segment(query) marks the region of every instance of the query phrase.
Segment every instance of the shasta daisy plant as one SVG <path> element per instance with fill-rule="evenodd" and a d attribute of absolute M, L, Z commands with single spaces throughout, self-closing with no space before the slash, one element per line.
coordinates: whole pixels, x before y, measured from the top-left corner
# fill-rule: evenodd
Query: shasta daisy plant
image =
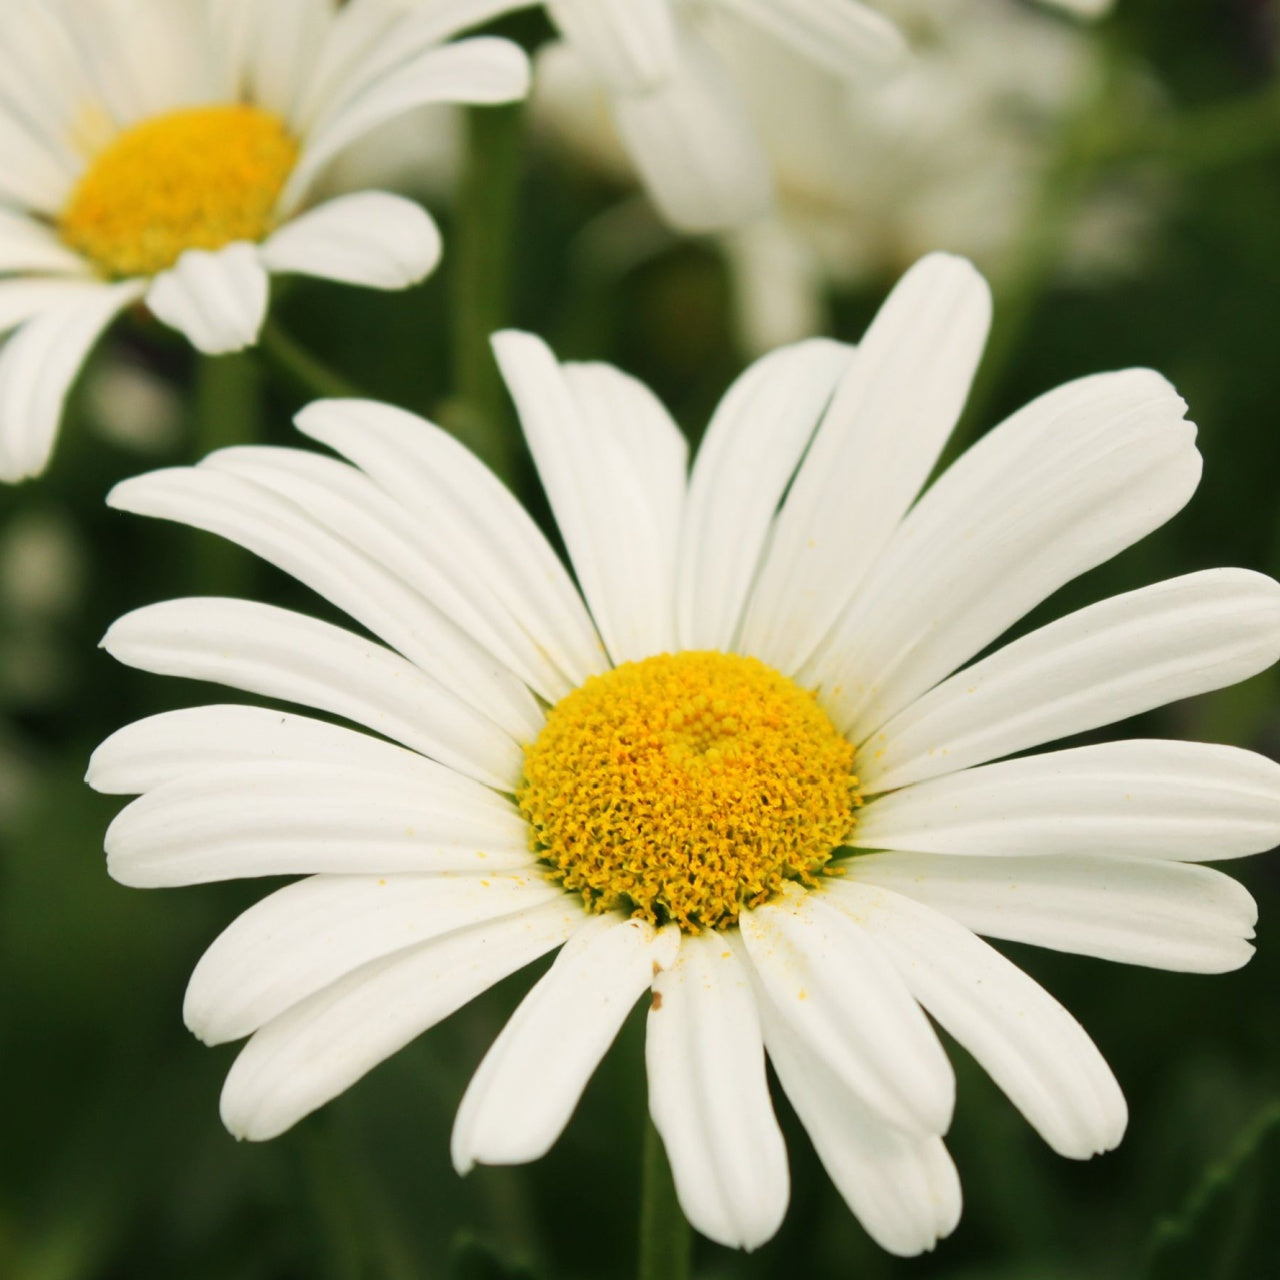
<path fill-rule="evenodd" d="M 980 935 L 1172 970 L 1225 972 L 1248 960 L 1256 908 L 1240 884 L 1204 863 L 1259 852 L 1280 841 L 1280 765 L 1243 749 L 1188 741 L 1122 740 L 1045 750 L 1047 744 L 1252 675 L 1280 655 L 1280 584 L 1242 569 L 1204 570 L 1101 601 L 990 648 L 1044 598 L 1169 520 L 1193 494 L 1202 468 L 1182 400 L 1161 375 L 1140 368 L 1082 378 L 1043 395 L 1002 423 L 925 487 L 965 399 L 989 326 L 989 292 L 969 263 L 939 254 L 907 272 L 856 348 L 821 339 L 778 350 L 743 373 L 717 409 L 690 470 L 683 435 L 647 388 L 606 364 L 561 364 L 537 337 L 506 331 L 493 344 L 572 565 L 572 575 L 516 500 L 459 443 L 426 421 L 372 401 L 319 401 L 301 413 L 299 429 L 338 454 L 246 446 L 118 485 L 112 505 L 230 537 L 306 583 L 380 641 L 293 611 L 226 598 L 149 605 L 117 621 L 103 643 L 121 662 L 310 708 L 350 726 L 248 703 L 172 711 L 123 728 L 94 753 L 88 780 L 103 792 L 135 794 L 106 837 L 110 874 L 129 886 L 172 886 L 248 876 L 300 876 L 235 919 L 198 962 L 185 999 L 187 1025 L 209 1044 L 248 1038 L 225 1081 L 221 1115 L 239 1138 L 274 1137 L 501 978 L 559 950 L 479 1064 L 453 1127 L 455 1167 L 534 1160 L 553 1144 L 630 1009 L 646 994 L 648 1102 L 687 1218 L 710 1239 L 751 1249 L 775 1234 L 789 1202 L 788 1163 L 766 1076 L 767 1057 L 839 1192 L 875 1240 L 899 1255 L 928 1250 L 960 1217 L 960 1180 L 943 1143 L 954 1109 L 954 1075 L 931 1018 L 969 1051 L 1055 1151 L 1079 1159 L 1115 1146 L 1127 1123 L 1122 1090 L 1080 1023 Z"/>
<path fill-rule="evenodd" d="M 50 457 L 68 388 L 100 332 L 124 309 L 139 302 L 207 354 L 230 352 L 255 343 L 267 313 L 270 274 L 301 273 L 379 289 L 402 289 L 426 277 L 440 257 L 440 236 L 430 216 L 413 201 L 382 191 L 356 191 L 313 205 L 312 195 L 330 160 L 373 128 L 425 102 L 496 103 L 521 98 L 528 90 L 528 59 L 510 42 L 493 38 L 449 39 L 503 5 L 451 0 L 404 9 L 380 0 L 165 0 L 6 0 L 0 19 L 0 479 L 12 482 L 41 473 Z"/>

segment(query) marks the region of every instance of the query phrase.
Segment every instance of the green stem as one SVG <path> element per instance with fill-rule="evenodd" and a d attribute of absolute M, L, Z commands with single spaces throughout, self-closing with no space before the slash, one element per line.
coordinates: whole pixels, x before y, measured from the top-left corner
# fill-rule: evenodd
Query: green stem
<path fill-rule="evenodd" d="M 455 401 L 447 420 L 454 433 L 504 479 L 511 479 L 516 457 L 516 439 L 510 424 L 507 401 L 489 344 L 490 335 L 508 323 L 521 165 L 522 119 L 520 103 L 507 106 L 472 108 L 467 113 L 467 156 L 450 247 L 453 258 L 453 284 Z"/>
<path fill-rule="evenodd" d="M 362 398 L 359 388 L 332 370 L 297 341 L 273 319 L 268 319 L 260 335 L 259 346 L 273 365 L 285 375 L 304 394 L 317 398 Z"/>
<path fill-rule="evenodd" d="M 262 369 L 248 352 L 214 357 L 201 357 L 196 367 L 192 401 L 193 444 L 197 459 L 220 449 L 258 442 L 262 432 Z M 253 571 L 251 555 L 232 543 L 201 533 L 195 548 L 194 581 L 203 593 L 213 595 L 237 595 L 248 590 Z"/>
<path fill-rule="evenodd" d="M 638 1280 L 688 1280 L 691 1274 L 692 1232 L 679 1205 L 672 1176 L 660 1137 L 651 1119 L 647 1118 L 643 1153 Z"/>

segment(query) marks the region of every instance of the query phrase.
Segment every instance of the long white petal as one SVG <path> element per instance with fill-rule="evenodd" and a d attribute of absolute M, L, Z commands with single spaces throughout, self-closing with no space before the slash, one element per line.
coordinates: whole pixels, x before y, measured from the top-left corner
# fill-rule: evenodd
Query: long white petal
<path fill-rule="evenodd" d="M 557 555 L 521 504 L 474 455 L 441 429 L 400 409 L 372 402 L 335 400 L 312 403 L 297 416 L 298 429 L 349 458 L 412 514 L 424 540 L 438 548 L 471 590 L 491 597 L 561 677 L 555 700 L 608 666 L 604 650 L 583 602 Z"/>
<path fill-rule="evenodd" d="M 64 244 L 46 223 L 0 205 L 0 278 L 8 273 L 33 272 L 75 276 L 87 276 L 90 268 L 83 258 Z"/>
<path fill-rule="evenodd" d="M 301 156 L 281 194 L 278 210 L 283 216 L 292 213 L 326 165 L 345 147 L 381 124 L 420 106 L 441 102 L 491 105 L 519 100 L 527 94 L 530 74 L 528 59 L 519 46 L 502 39 L 479 37 L 429 50 L 384 76 L 326 121 L 307 138 Z"/>
<path fill-rule="evenodd" d="M 111 735 L 93 752 L 85 780 L 98 791 L 113 794 L 139 794 L 185 775 L 225 765 L 287 760 L 375 771 L 411 780 L 432 779 L 445 767 L 417 753 L 362 732 L 307 717 L 260 706 L 225 704 L 182 709 L 154 715 L 128 725 Z"/>
<path fill-rule="evenodd" d="M 789 1179 L 784 1142 L 769 1098 L 759 1017 L 746 969 L 723 934 L 684 936 L 676 962 L 653 977 L 654 1001 L 647 1018 L 646 1058 L 651 1116 L 666 1148 L 680 1205 L 693 1227 L 719 1244 L 750 1249 L 768 1241 L 782 1222 L 789 1194 Z"/>
<path fill-rule="evenodd" d="M 892 889 L 947 914 L 978 934 L 1121 962 L 1181 971 L 1210 973 L 1234 970 L 1250 959 L 1257 907 L 1247 890 L 1233 879 L 1210 867 L 1165 861 L 1079 856 L 1008 859 L 894 852 L 853 858 L 846 865 L 849 879 Z"/>
<path fill-rule="evenodd" d="M 913 1134 L 942 1134 L 949 1127 L 955 1099 L 954 1075 L 944 1050 L 917 1003 L 893 967 L 856 925 L 813 893 L 801 891 L 788 898 L 741 914 L 741 936 L 760 984 L 791 1037 L 822 1062 L 884 1122 Z"/>
<path fill-rule="evenodd" d="M 207 949 L 191 975 L 182 1012 L 188 1028 L 208 1045 L 245 1037 L 300 1002 L 367 963 L 453 931 L 504 917 L 564 895 L 537 872 L 527 876 L 508 873 L 485 875 L 318 875 L 282 888 L 243 912 Z"/>
<path fill-rule="evenodd" d="M 766 997 L 759 1005 L 767 1050 L 780 1082 L 833 1183 L 866 1231 L 883 1248 L 899 1256 L 913 1256 L 932 1248 L 939 1238 L 950 1233 L 959 1221 L 962 1194 L 956 1170 L 939 1136 L 907 1133 L 878 1118 L 829 1066 L 797 1039 Z"/>
<path fill-rule="evenodd" d="M 231 54 L 242 99 L 259 105 L 282 119 L 291 119 L 335 15 L 332 0 L 274 0 L 266 5 L 257 0 L 224 0 L 222 20 L 236 38 Z M 234 8 L 234 15 L 224 12 Z"/>
<path fill-rule="evenodd" d="M 918 262 L 899 282 L 857 347 L 790 490 L 748 609 L 741 638 L 742 647 L 790 675 L 806 660 L 877 560 L 930 472 L 963 407 L 987 334 L 992 309 L 987 283 L 966 260 L 936 253 Z"/>
<path fill-rule="evenodd" d="M 942 915 L 888 890 L 832 881 L 830 897 L 862 925 L 893 959 L 909 986 L 931 1014 L 973 1056 L 1056 1152 L 1071 1158 L 1086 1158 L 1117 1146 L 1127 1123 L 1127 1106 L 1113 1074 L 1079 1023 L 1035 982 L 964 927 Z"/>
<path fill-rule="evenodd" d="M 1238 569 L 1216 569 L 1180 577 L 1100 602 L 1030 633 L 953 676 L 908 706 L 861 746 L 858 773 L 866 793 L 891 790 L 1124 719 L 1172 701 L 1236 683 L 1272 665 L 1280 656 L 1280 584 L 1260 574 Z"/>
<path fill-rule="evenodd" d="M 67 298 L 35 315 L 0 348 L 0 481 L 15 482 L 39 474 L 48 465 L 67 396 L 89 352 L 109 323 L 144 291 L 140 282 L 127 281 L 112 285 L 68 284 Z"/>
<path fill-rule="evenodd" d="M 259 257 L 270 273 L 297 273 L 386 290 L 400 290 L 417 283 L 433 271 L 441 256 L 441 236 L 431 216 L 416 202 L 390 193 L 371 191 L 340 196 L 298 216 L 279 228 L 262 245 Z"/>
<path fill-rule="evenodd" d="M 660 932 L 641 921 L 598 916 L 580 928 L 557 956 L 552 968 L 529 992 L 488 1051 L 467 1088 L 454 1125 L 451 1148 L 454 1167 L 463 1175 L 475 1164 L 515 1164 L 537 1159 L 548 1151 L 564 1129 L 588 1081 L 638 998 L 652 984 L 655 968 L 665 968 L 675 960 L 680 938 L 673 925 Z"/>
<path fill-rule="evenodd" d="M 517 743 L 437 681 L 388 649 L 327 623 L 275 607 L 238 600 L 192 598 L 151 605 L 123 616 L 108 631 L 101 644 L 119 661 L 152 672 L 208 681 L 342 716 L 499 789 L 513 791 L 523 763 Z"/>
<path fill-rule="evenodd" d="M 553 354 L 538 337 L 508 330 L 494 336 L 493 344 L 502 372 L 519 412 L 525 435 L 588 604 L 615 663 L 642 658 L 674 648 L 673 568 L 666 550 L 670 542 L 644 484 L 619 438 L 594 415 L 598 405 L 583 406 Z"/>
<path fill-rule="evenodd" d="M 909 46 L 898 28 L 886 18 L 858 0 L 715 0 L 721 7 L 757 25 L 776 38 L 789 44 L 805 57 L 832 73 L 847 79 L 865 68 L 892 69 L 905 61 Z M 966 18 L 958 15 L 953 20 L 961 23 Z"/>
<path fill-rule="evenodd" d="M 269 292 L 268 277 L 255 246 L 237 241 L 217 251 L 186 250 L 173 267 L 157 276 L 146 293 L 147 306 L 160 321 L 183 333 L 196 348 L 205 354 L 216 355 L 242 350 L 256 342 L 266 315 Z"/>
<path fill-rule="evenodd" d="M 583 922 L 581 907 L 562 895 L 558 900 L 500 920 L 458 930 L 414 948 L 368 964 L 297 1005 L 255 1033 L 234 1063 L 222 1091 L 222 1120 L 235 1136 L 256 1140 L 273 1138 L 357 1081 L 374 1066 L 501 979 L 565 941 Z"/>
<path fill-rule="evenodd" d="M 134 887 L 167 887 L 246 877 L 275 875 L 506 870 L 531 866 L 527 825 L 511 801 L 461 776 L 444 772 L 430 782 L 312 763 L 259 762 L 213 768 L 160 785 L 125 807 L 108 828 L 105 842 L 109 872 L 116 880 Z"/>
<path fill-rule="evenodd" d="M 590 432 L 609 431 L 640 485 L 650 511 L 667 582 L 673 583 L 688 480 L 688 444 L 683 434 L 654 393 L 636 379 L 604 363 L 566 363 L 561 370 Z"/>
<path fill-rule="evenodd" d="M 173 520 L 226 537 L 297 578 L 392 645 L 413 663 L 519 740 L 537 736 L 543 715 L 525 686 L 432 601 L 415 590 L 376 558 L 383 549 L 372 539 L 377 530 L 362 530 L 370 541 L 364 545 L 352 543 L 328 525 L 326 517 L 215 466 L 161 470 L 123 481 L 110 492 L 109 505 L 138 514 Z"/>
<path fill-rule="evenodd" d="M 686 649 L 730 649 L 780 502 L 837 382 L 849 363 L 852 348 L 823 339 L 814 339 L 775 352 L 756 362 L 733 384 L 717 408 L 698 451 L 691 476 L 677 567 L 677 621 L 679 644 Z"/>
<path fill-rule="evenodd" d="M 825 706 L 841 729 L 862 738 L 972 656 L 1061 585 L 1117 553 L 1162 524 L 1186 503 L 1199 480 L 1201 462 L 1194 446 L 1195 427 L 1181 417 L 1186 406 L 1164 379 L 1148 370 L 1132 370 L 1080 380 L 1041 397 L 984 438 L 931 487 L 905 519 L 805 673 L 806 683 L 822 687 Z"/>
<path fill-rule="evenodd" d="M 657 208 L 673 226 L 687 232 L 713 231 L 746 224 L 764 215 L 772 205 L 773 191 L 769 165 L 740 94 L 726 71 L 699 41 L 683 39 L 675 72 L 661 86 L 645 94 L 614 96 L 613 107 L 618 130 Z"/>
<path fill-rule="evenodd" d="M 567 39 L 613 91 L 628 94 L 646 93 L 656 88 L 673 73 L 677 58 L 677 39 L 669 0 L 547 0 L 547 11 Z"/>
<path fill-rule="evenodd" d="M 1238 857 L 1272 848 L 1280 842 L 1280 765 L 1258 754 L 1224 745 L 1164 740 L 1130 740 L 1038 754 L 936 778 L 878 798 L 860 811 L 855 842 L 865 848 L 966 855 L 1037 856 L 1060 854 L 1098 854 L 1201 861 Z"/>
<path fill-rule="evenodd" d="M 401 580 L 469 637 L 552 703 L 563 691 L 554 669 L 474 575 L 477 567 L 469 564 L 468 548 L 454 528 L 448 541 L 440 543 L 425 535 L 419 511 L 405 510 L 376 483 L 354 467 L 298 449 L 251 446 L 221 450 L 205 459 L 201 467 L 234 475 L 266 489 L 303 511 L 324 511 L 324 529 L 375 561 L 382 570 Z M 524 730 L 537 731 L 541 715 L 518 693 L 513 696 L 525 704 L 521 715 Z M 453 684 L 462 666 L 446 671 Z M 439 646 L 443 665 L 448 646 Z M 474 664 L 474 645 L 466 645 Z"/>

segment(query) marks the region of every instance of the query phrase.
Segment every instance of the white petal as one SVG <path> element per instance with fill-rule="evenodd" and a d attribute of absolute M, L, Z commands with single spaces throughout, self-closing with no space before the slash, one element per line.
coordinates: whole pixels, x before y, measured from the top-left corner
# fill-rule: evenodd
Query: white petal
<path fill-rule="evenodd" d="M 851 355 L 851 348 L 821 338 L 775 352 L 752 365 L 731 387 L 716 410 L 699 449 L 690 481 L 679 555 L 676 605 L 679 643 L 682 648 L 723 650 L 733 645 L 743 609 L 771 529 L 778 504 Z"/>
<path fill-rule="evenodd" d="M 108 496 L 109 505 L 138 514 L 170 519 L 229 538 L 308 585 L 386 641 L 433 678 L 518 739 L 532 739 L 541 728 L 543 714 L 522 682 L 435 605 L 378 561 L 384 550 L 374 539 L 377 530 L 361 530 L 370 540 L 363 545 L 346 540 L 342 528 L 330 529 L 324 516 L 220 469 L 206 466 L 154 472 L 122 482 Z"/>
<path fill-rule="evenodd" d="M 672 964 L 680 944 L 674 925 L 659 933 L 643 921 L 599 916 L 583 925 L 560 952 L 549 972 L 534 986 L 502 1030 L 472 1078 L 458 1111 L 451 1144 L 453 1164 L 464 1175 L 475 1164 L 516 1164 L 538 1159 L 550 1149 L 568 1122 L 590 1078 L 638 998 L 652 983 L 655 970 Z"/>
<path fill-rule="evenodd" d="M 386 290 L 400 290 L 421 281 L 436 267 L 442 250 L 439 231 L 428 213 L 415 202 L 386 192 L 360 192 L 335 198 L 285 223 L 264 242 L 259 255 L 263 264 L 272 274 L 293 272 Z"/>
<path fill-rule="evenodd" d="M 91 348 L 116 315 L 141 295 L 143 286 L 132 280 L 113 285 L 68 284 L 66 298 L 35 315 L 0 348 L 0 481 L 15 482 L 43 472 L 52 451 L 67 396 Z"/>
<path fill-rule="evenodd" d="M 294 210 L 328 162 L 347 146 L 381 124 L 419 106 L 443 102 L 491 105 L 523 99 L 529 88 L 529 63 L 522 49 L 507 40 L 479 37 L 428 50 L 382 77 L 341 110 L 330 117 L 307 138 L 301 156 L 282 193 L 278 208 L 285 216 Z"/>
<path fill-rule="evenodd" d="M 425 529 L 420 510 L 406 510 L 368 477 L 354 467 L 298 449 L 249 446 L 221 450 L 205 459 L 201 468 L 228 473 L 268 490 L 303 511 L 324 511 L 324 531 L 345 541 L 414 591 L 464 633 L 552 703 L 566 692 L 553 668 L 474 575 L 476 571 L 455 526 L 446 540 L 434 540 Z M 523 705 L 518 724 L 533 733 L 541 726 L 541 713 L 514 687 L 510 695 Z M 450 645 L 437 642 L 431 647 L 444 659 Z M 475 664 L 474 644 L 466 643 L 467 663 Z M 443 669 L 453 685 L 461 668 Z"/>
<path fill-rule="evenodd" d="M 1061 854 L 1103 854 L 1204 862 L 1265 851 L 1280 843 L 1280 765 L 1260 755 L 1227 745 L 1162 740 L 1131 740 L 1092 745 L 986 765 L 931 780 L 876 799 L 860 811 L 855 843 L 864 848 L 967 855 L 1038 856 Z"/>
<path fill-rule="evenodd" d="M 338 451 L 362 468 L 394 499 L 411 512 L 424 540 L 443 550 L 461 577 L 479 593 L 489 593 L 534 647 L 563 677 L 556 699 L 608 666 L 603 647 L 577 590 L 553 549 L 523 507 L 476 457 L 439 428 L 392 406 L 362 401 L 320 401 L 309 406 L 296 418 L 299 430 Z"/>
<path fill-rule="evenodd" d="M 532 335 L 509 331 L 494 335 L 493 344 L 502 372 L 517 407 L 528 443 L 588 604 L 615 664 L 674 649 L 673 567 L 668 558 L 669 532 L 660 528 L 659 515 L 620 438 L 594 415 L 598 405 L 581 405 L 568 378 L 545 343 Z"/>
<path fill-rule="evenodd" d="M 547 10 L 566 38 L 614 92 L 633 94 L 651 91 L 673 74 L 677 58 L 676 33 L 669 0 L 547 0 Z"/>
<path fill-rule="evenodd" d="M 0 206 L 0 276 L 12 272 L 34 272 L 86 276 L 89 272 L 88 265 L 83 258 L 65 245 L 46 223 Z"/>
<path fill-rule="evenodd" d="M 264 707 L 241 705 L 210 705 L 161 713 L 133 723 L 115 732 L 96 749 L 90 761 L 86 781 L 98 791 L 113 794 L 139 794 L 192 773 L 226 765 L 287 760 L 375 771 L 411 780 L 432 779 L 445 767 L 412 751 L 366 734 L 311 718 Z"/>
<path fill-rule="evenodd" d="M 451 932 L 436 940 L 368 964 L 297 1005 L 255 1033 L 233 1065 L 221 1095 L 222 1120 L 235 1136 L 259 1141 L 274 1137 L 354 1083 L 374 1066 L 501 979 L 563 942 L 582 924 L 582 907 L 562 895 L 559 900 L 501 920 Z"/>
<path fill-rule="evenodd" d="M 186 250 L 173 267 L 157 276 L 146 293 L 147 306 L 160 321 L 182 332 L 199 351 L 212 355 L 231 353 L 255 344 L 266 316 L 269 288 L 267 273 L 261 263 L 255 246 L 239 241 L 216 251 Z"/>
<path fill-rule="evenodd" d="M 948 1129 L 954 1105 L 954 1074 L 940 1042 L 893 966 L 855 924 L 812 892 L 798 891 L 785 899 L 741 914 L 741 936 L 760 984 L 777 1014 L 804 1051 L 820 1060 L 883 1121 L 913 1134 L 942 1134 Z"/>
<path fill-rule="evenodd" d="M 1238 968 L 1249 959 L 1257 908 L 1246 888 L 1213 868 L 1192 864 L 1111 857 L 1066 856 L 1013 859 L 903 853 L 888 853 L 854 858 L 845 863 L 849 879 L 890 888 L 945 913 L 978 934 L 1121 962 L 1189 972 L 1223 972 Z"/>
<path fill-rule="evenodd" d="M 117 660 L 149 671 L 218 683 L 345 717 L 492 786 L 513 791 L 522 767 L 522 754 L 514 741 L 438 682 L 387 649 L 334 626 L 287 610 L 239 600 L 195 599 L 169 601 L 137 610 L 114 622 L 101 643 Z"/>
<path fill-rule="evenodd" d="M 232 0 L 235 12 L 219 15 L 236 38 L 231 53 L 242 100 L 252 102 L 289 121 L 335 15 L 332 0 L 274 0 L 266 5 L 257 0 Z"/>
<path fill-rule="evenodd" d="M 638 380 L 604 363 L 566 363 L 561 369 L 589 432 L 608 432 L 616 442 L 645 494 L 668 582 L 673 581 L 688 480 L 688 445 L 685 437 L 657 397 Z"/>
<path fill-rule="evenodd" d="M 1042 0 L 1042 2 L 1068 11 L 1087 18 L 1095 18 L 1110 12 L 1114 0 Z"/>
<path fill-rule="evenodd" d="M 478 27 L 514 10 L 532 7 L 539 0 L 435 0 L 430 4 L 388 6 L 365 3 L 344 5 L 333 18 L 325 44 L 314 66 L 301 105 L 293 120 L 296 134 L 303 137 L 321 129 L 369 89 L 436 46 L 466 29 Z"/>
<path fill-rule="evenodd" d="M 269 875 L 508 870 L 531 865 L 527 824 L 511 801 L 457 774 L 412 780 L 340 766 L 262 761 L 212 768 L 165 783 L 126 806 L 108 828 L 105 843 L 110 875 L 132 887 L 163 887 Z"/>
<path fill-rule="evenodd" d="M 858 921 L 894 959 L 910 988 L 944 1029 L 965 1047 L 1055 1151 L 1070 1158 L 1085 1158 L 1118 1145 L 1127 1123 L 1127 1107 L 1113 1074 L 1079 1023 L 1041 987 L 965 928 L 942 915 L 885 889 L 832 881 L 829 895 Z"/>
<path fill-rule="evenodd" d="M 315 876 L 282 888 L 243 912 L 207 949 L 194 970 L 185 995 L 183 1015 L 188 1028 L 208 1045 L 244 1038 L 301 1001 L 367 963 L 425 941 L 563 897 L 562 891 L 536 872 L 531 875 L 411 875 Z"/>
<path fill-rule="evenodd" d="M 1260 574 L 1238 569 L 1217 569 L 1188 575 L 1105 600 L 1032 632 L 951 677 L 908 706 L 861 746 L 858 773 L 866 793 L 890 790 L 1108 724 L 1176 700 L 1234 684 L 1272 665 L 1280 656 L 1280 584 Z"/>
<path fill-rule="evenodd" d="M 741 646 L 789 675 L 809 656 L 878 558 L 929 474 L 962 409 L 988 330 L 992 306 L 986 282 L 966 260 L 936 253 L 919 261 L 900 281 L 875 318 L 853 356 L 790 489 L 749 607 L 741 638 Z"/>
<path fill-rule="evenodd" d="M 854 76 L 862 66 L 890 69 L 902 63 L 908 54 L 907 42 L 894 23 L 857 0 L 715 0 L 721 7 L 754 23 L 776 38 L 789 44 L 804 56 L 824 69 L 842 77 Z M 956 15 L 953 20 L 961 23 L 966 18 Z"/>
<path fill-rule="evenodd" d="M 25 126 L 0 107 L 0 200 L 53 217 L 61 212 L 74 187 L 75 173 L 59 155 Z"/>
<path fill-rule="evenodd" d="M 740 342 L 749 354 L 761 355 L 821 333 L 830 328 L 826 304 L 825 269 L 814 246 L 799 230 L 775 215 L 720 236 L 720 247 L 729 268 L 735 328 Z"/>
<path fill-rule="evenodd" d="M 724 935 L 713 933 L 683 937 L 676 962 L 654 977 L 655 998 L 647 1019 L 646 1057 L 651 1115 L 666 1149 L 680 1205 L 688 1221 L 701 1233 L 726 1246 L 753 1249 L 774 1235 L 784 1216 L 790 1189 L 784 1142 L 769 1098 L 759 1017 L 746 970 Z"/>
<path fill-rule="evenodd" d="M 698 41 L 684 39 L 674 74 L 657 89 L 645 94 L 615 96 L 613 104 L 617 127 L 655 205 L 671 225 L 685 232 L 713 231 L 749 223 L 769 211 L 773 196 L 769 165 L 740 94 L 724 69 Z"/>
<path fill-rule="evenodd" d="M 56 309 L 63 303 L 71 305 L 97 296 L 106 287 L 95 280 L 35 278 L 0 279 L 0 336 L 7 333 L 43 311 Z"/>
<path fill-rule="evenodd" d="M 852 1211 L 877 1244 L 898 1256 L 913 1256 L 932 1248 L 939 1238 L 950 1233 L 958 1223 L 962 1205 L 959 1178 L 939 1136 L 907 1133 L 878 1118 L 820 1058 L 808 1052 L 766 998 L 759 1005 L 767 1050 L 780 1081 L 830 1178 Z"/>
<path fill-rule="evenodd" d="M 1148 370 L 1132 370 L 1080 380 L 1041 397 L 971 448 L 914 506 L 804 675 L 807 684 L 820 686 L 826 708 L 840 729 L 862 738 L 973 655 L 1061 585 L 1119 552 L 1163 523 L 1186 503 L 1199 480 L 1201 462 L 1194 446 L 1195 427 L 1181 417 L 1186 406 L 1164 379 Z"/>

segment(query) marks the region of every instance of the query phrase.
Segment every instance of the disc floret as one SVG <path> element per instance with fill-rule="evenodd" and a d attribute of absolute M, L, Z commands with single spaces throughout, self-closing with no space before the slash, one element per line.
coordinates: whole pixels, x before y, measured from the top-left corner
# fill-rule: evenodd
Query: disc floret
<path fill-rule="evenodd" d="M 859 796 L 852 745 L 838 732 L 811 692 L 754 658 L 711 651 L 685 651 L 628 663 L 588 680 L 554 707 L 541 734 L 527 750 L 518 801 L 531 826 L 533 847 L 567 891 L 579 893 L 592 912 L 623 910 L 658 925 L 673 921 L 689 933 L 735 925 L 741 910 L 764 903 L 791 880 L 811 884 L 852 832 Z"/>

